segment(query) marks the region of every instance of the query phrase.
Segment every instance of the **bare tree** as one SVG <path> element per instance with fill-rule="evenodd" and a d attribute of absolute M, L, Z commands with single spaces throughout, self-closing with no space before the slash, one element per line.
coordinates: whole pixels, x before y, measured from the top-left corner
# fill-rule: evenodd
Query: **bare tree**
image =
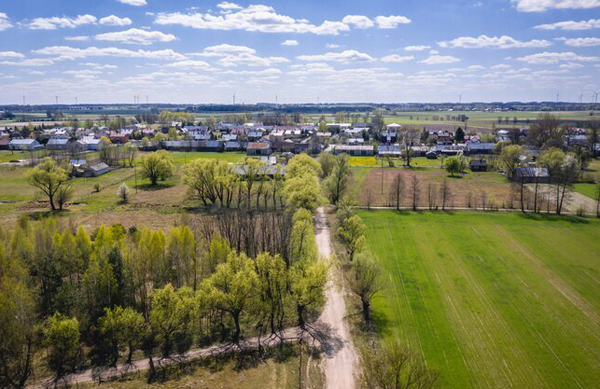
<path fill-rule="evenodd" d="M 411 352 L 408 348 L 397 341 L 391 343 L 383 346 L 379 349 L 366 349 L 363 361 L 363 369 L 361 377 L 361 384 L 364 389 L 430 389 L 434 387 L 437 380 L 437 374 L 428 370 L 427 366 L 422 359 Z"/>
<path fill-rule="evenodd" d="M 366 205 L 368 210 L 371 210 L 371 208 L 373 200 L 373 196 L 371 188 L 369 186 L 366 191 Z"/>
<path fill-rule="evenodd" d="M 437 208 L 437 192 L 436 185 L 433 183 L 429 183 L 428 186 L 428 206 L 429 210 L 433 210 Z"/>
<path fill-rule="evenodd" d="M 442 210 L 446 210 L 446 206 L 448 202 L 449 202 L 451 197 L 451 193 L 450 188 L 448 184 L 448 180 L 444 179 L 440 188 L 440 196 L 442 203 Z"/>
<path fill-rule="evenodd" d="M 597 200 L 596 209 L 596 215 L 599 219 L 600 217 L 600 184 L 599 182 L 596 186 L 596 202 Z"/>
<path fill-rule="evenodd" d="M 417 175 L 413 173 L 411 180 L 411 186 L 412 208 L 413 210 L 417 210 L 420 191 L 419 184 L 419 179 Z"/>
<path fill-rule="evenodd" d="M 401 173 L 399 171 L 394 178 L 392 185 L 390 189 L 390 194 L 391 204 L 395 205 L 396 209 L 400 209 L 404 192 L 405 188 Z"/>

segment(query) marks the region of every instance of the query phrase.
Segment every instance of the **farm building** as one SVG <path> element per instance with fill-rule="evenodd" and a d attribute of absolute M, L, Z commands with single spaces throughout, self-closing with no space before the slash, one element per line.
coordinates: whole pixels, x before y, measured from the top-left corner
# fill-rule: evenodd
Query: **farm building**
<path fill-rule="evenodd" d="M 46 145 L 46 149 L 51 150 L 66 150 L 69 146 L 69 139 L 67 138 L 52 138 L 50 139 L 49 139 Z"/>
<path fill-rule="evenodd" d="M 9 148 L 12 150 L 17 150 L 30 151 L 39 149 L 43 147 L 37 140 L 33 139 L 14 139 L 9 142 Z"/>
<path fill-rule="evenodd" d="M 550 177 L 549 174 L 548 169 L 544 168 L 516 168 L 514 174 L 515 180 L 519 181 L 530 182 L 548 182 Z"/>
<path fill-rule="evenodd" d="M 250 155 L 268 155 L 272 154 L 272 151 L 271 144 L 266 142 L 252 142 L 247 144 L 247 154 Z"/>
<path fill-rule="evenodd" d="M 493 143 L 470 143 L 472 142 L 468 143 L 466 147 L 466 151 L 470 154 L 491 154 L 494 152 L 495 148 L 495 144 Z"/>
<path fill-rule="evenodd" d="M 354 156 L 374 156 L 374 147 L 372 146 L 345 145 L 335 145 L 332 149 L 332 153 L 336 155 L 343 153 Z"/>
<path fill-rule="evenodd" d="M 438 156 L 436 152 L 434 151 L 428 151 L 425 155 L 427 159 L 437 159 Z"/>
<path fill-rule="evenodd" d="M 482 159 L 477 159 L 479 160 L 472 160 L 469 162 L 469 166 L 470 170 L 474 172 L 478 172 L 487 171 L 487 161 Z"/>
<path fill-rule="evenodd" d="M 109 166 L 105 163 L 98 163 L 98 164 L 90 166 L 84 169 L 83 176 L 86 177 L 96 177 L 106 173 L 109 171 Z"/>
<path fill-rule="evenodd" d="M 378 155 L 381 156 L 400 157 L 401 153 L 399 145 L 380 145 L 378 149 Z"/>
<path fill-rule="evenodd" d="M 243 150 L 243 145 L 241 142 L 233 141 L 228 141 L 224 143 L 224 150 L 227 151 L 239 151 Z"/>

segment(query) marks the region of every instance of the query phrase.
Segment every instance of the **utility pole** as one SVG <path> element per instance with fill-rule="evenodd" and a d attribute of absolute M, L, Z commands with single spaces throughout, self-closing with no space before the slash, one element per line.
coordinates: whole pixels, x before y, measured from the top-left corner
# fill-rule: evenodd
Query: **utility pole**
<path fill-rule="evenodd" d="M 22 97 L 23 101 L 23 104 L 25 107 L 26 103 L 26 98 L 24 94 Z"/>

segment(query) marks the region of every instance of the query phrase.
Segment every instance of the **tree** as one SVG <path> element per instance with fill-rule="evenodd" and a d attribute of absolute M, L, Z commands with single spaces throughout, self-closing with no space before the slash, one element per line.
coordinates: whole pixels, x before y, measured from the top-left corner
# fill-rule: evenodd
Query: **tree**
<path fill-rule="evenodd" d="M 338 229 L 337 234 L 342 244 L 346 247 L 351 262 L 355 254 L 361 251 L 365 241 L 364 233 L 365 229 L 365 226 L 359 216 L 354 215 L 344 220 Z"/>
<path fill-rule="evenodd" d="M 139 167 L 142 177 L 150 179 L 152 185 L 155 186 L 160 179 L 162 182 L 173 175 L 174 166 L 172 157 L 166 150 L 160 150 L 158 151 L 149 153 L 141 156 L 139 162 Z"/>
<path fill-rule="evenodd" d="M 463 129 L 460 126 L 456 131 L 454 135 L 454 139 L 457 143 L 461 143 L 464 142 L 465 137 L 465 133 Z"/>
<path fill-rule="evenodd" d="M 105 308 L 105 315 L 99 319 L 99 325 L 101 333 L 105 336 L 112 347 L 113 357 L 113 366 L 116 365 L 119 353 L 119 348 L 123 345 L 127 345 L 128 351 L 126 363 L 132 363 L 133 354 L 136 349 L 140 345 L 145 329 L 146 324 L 142 315 L 131 308 L 123 308 L 118 306 L 113 309 Z"/>
<path fill-rule="evenodd" d="M 297 312 L 298 326 L 301 328 L 305 328 L 307 310 L 311 310 L 321 306 L 324 301 L 324 288 L 327 281 L 327 266 L 321 261 L 310 261 L 304 260 L 296 263 L 290 268 L 289 283 L 289 288 L 291 291 L 291 297 L 296 307 Z"/>
<path fill-rule="evenodd" d="M 416 211 L 418 207 L 419 198 L 420 190 L 419 183 L 419 179 L 417 175 L 413 173 L 410 184 L 412 203 L 412 207 L 413 211 Z"/>
<path fill-rule="evenodd" d="M 48 347 L 47 362 L 49 367 L 55 374 L 55 383 L 66 374 L 75 370 L 78 365 L 81 354 L 80 343 L 79 321 L 75 318 L 65 317 L 57 313 L 49 317 L 45 327 L 44 334 L 45 345 Z"/>
<path fill-rule="evenodd" d="M 124 202 L 124 204 L 128 202 L 129 198 L 130 191 L 128 186 L 124 183 L 119 186 L 118 192 L 117 194 L 123 204 Z"/>
<path fill-rule="evenodd" d="M 453 157 L 448 157 L 445 161 L 445 168 L 447 172 L 451 174 L 452 177 L 455 177 L 456 174 L 461 174 L 463 171 L 463 165 L 458 157 L 452 156 Z"/>
<path fill-rule="evenodd" d="M 72 187 L 67 183 L 60 186 L 56 193 L 56 200 L 59 210 L 63 210 L 63 209 L 67 202 L 69 202 L 73 197 L 73 193 L 74 191 Z"/>
<path fill-rule="evenodd" d="M 229 255 L 226 262 L 217 266 L 215 273 L 203 282 L 202 288 L 204 299 L 211 307 L 230 315 L 234 322 L 234 328 L 233 341 L 237 343 L 240 339 L 241 329 L 240 320 L 243 313 L 247 310 L 252 309 L 258 295 L 258 289 L 259 281 L 255 270 L 253 261 L 244 254 L 232 252 Z"/>
<path fill-rule="evenodd" d="M 317 180 L 316 176 L 312 175 L 309 173 L 302 174 L 304 175 L 286 179 L 284 185 L 283 193 L 287 204 L 297 209 L 300 208 L 304 208 L 313 211 L 324 202 L 321 193 L 321 189 Z"/>
<path fill-rule="evenodd" d="M 126 160 L 129 167 L 133 167 L 134 165 L 135 159 L 138 153 L 138 147 L 134 144 L 130 142 L 128 142 L 124 147 L 125 154 L 126 156 Z M 147 137 L 143 139 L 147 140 Z"/>
<path fill-rule="evenodd" d="M 442 210 L 445 210 L 447 204 L 451 197 L 451 192 L 450 188 L 446 179 L 444 179 L 440 188 L 440 196 L 442 203 Z"/>
<path fill-rule="evenodd" d="M 324 182 L 325 191 L 331 203 L 335 205 L 342 199 L 346 192 L 350 181 L 350 174 L 349 157 L 345 154 L 336 155 L 334 166 L 328 178 Z"/>
<path fill-rule="evenodd" d="M 390 343 L 378 349 L 372 348 L 367 349 L 363 358 L 363 367 L 362 374 L 360 378 L 361 384 L 364 389 L 407 389 L 411 388 L 420 389 L 428 389 L 433 388 L 437 380 L 437 374 L 430 372 L 422 359 L 416 356 L 405 346 L 395 340 Z"/>
<path fill-rule="evenodd" d="M 268 318 L 271 333 L 274 334 L 281 329 L 285 313 L 285 301 L 287 294 L 288 275 L 286 269 L 286 265 L 283 259 L 278 255 L 271 255 L 268 253 L 263 253 L 258 255 L 255 261 L 260 293 L 260 302 L 263 310 Z"/>
<path fill-rule="evenodd" d="M 404 182 L 402 178 L 402 174 L 398 172 L 394 178 L 392 185 L 390 189 L 390 197 L 397 210 L 399 210 L 401 205 L 405 187 Z"/>
<path fill-rule="evenodd" d="M 371 299 L 382 289 L 381 280 L 381 270 L 378 264 L 368 252 L 360 252 L 356 257 L 348 274 L 348 283 L 351 291 L 360 299 L 365 322 L 370 324 L 371 318 L 370 312 L 371 310 Z"/>
<path fill-rule="evenodd" d="M 197 301 L 191 288 L 185 287 L 175 290 L 171 284 L 167 284 L 164 288 L 155 290 L 152 297 L 152 307 L 150 311 L 149 318 L 150 325 L 156 334 L 158 339 L 162 344 L 162 351 L 163 357 L 168 357 L 171 353 L 173 345 L 176 344 L 179 352 L 184 352 L 191 346 L 192 340 L 192 334 L 191 327 L 195 320 L 198 310 Z"/>
<path fill-rule="evenodd" d="M 1 238 L 0 241 L 0 362 L 0 388 L 24 388 L 31 374 L 35 349 L 34 345 L 35 335 L 35 302 L 32 292 L 27 285 L 27 271 L 16 258 L 5 255 Z"/>
<path fill-rule="evenodd" d="M 316 259 L 317 255 L 317 251 L 312 216 L 312 211 L 300 207 L 295 213 L 293 219 L 293 225 L 289 241 L 290 249 L 290 262 L 294 262 L 304 260 L 309 260 Z"/>
<path fill-rule="evenodd" d="M 47 197 L 52 211 L 56 210 L 54 200 L 62 186 L 65 185 L 68 180 L 67 170 L 57 166 L 55 161 L 47 156 L 42 162 L 32 169 L 27 172 L 26 177 L 28 183 L 42 191 Z"/>
<path fill-rule="evenodd" d="M 330 174 L 335 164 L 335 158 L 333 154 L 326 152 L 324 152 L 320 154 L 319 158 L 320 166 L 321 164 L 322 176 L 323 178 L 327 178 Z"/>
<path fill-rule="evenodd" d="M 514 178 L 515 170 L 519 165 L 520 161 L 520 157 L 525 154 L 525 150 L 522 146 L 514 145 L 510 145 L 502 148 L 498 161 L 500 166 L 505 170 L 507 178 L 512 179 Z"/>
<path fill-rule="evenodd" d="M 315 159 L 311 157 L 307 154 L 302 153 L 295 156 L 290 160 L 287 166 L 286 170 L 286 174 L 288 178 L 292 178 L 296 177 L 309 173 L 315 176 L 320 176 L 324 173 L 321 168 L 321 164 Z"/>

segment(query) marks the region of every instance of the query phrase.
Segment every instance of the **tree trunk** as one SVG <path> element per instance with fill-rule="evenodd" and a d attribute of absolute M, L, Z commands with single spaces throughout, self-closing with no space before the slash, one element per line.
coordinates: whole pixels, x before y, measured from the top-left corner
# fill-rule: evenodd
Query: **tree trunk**
<path fill-rule="evenodd" d="M 241 331 L 240 327 L 239 316 L 239 312 L 237 312 L 232 314 L 234 321 L 235 327 L 235 331 L 233 339 L 235 343 L 238 343 L 239 341 Z"/>
<path fill-rule="evenodd" d="M 298 305 L 297 307 L 298 321 L 298 326 L 302 329 L 306 328 L 305 327 L 305 323 L 303 315 L 305 306 L 301 305 Z"/>
<path fill-rule="evenodd" d="M 367 299 L 361 299 L 362 302 L 363 312 L 364 319 L 366 323 L 370 323 L 371 318 L 370 313 L 370 301 Z"/>

